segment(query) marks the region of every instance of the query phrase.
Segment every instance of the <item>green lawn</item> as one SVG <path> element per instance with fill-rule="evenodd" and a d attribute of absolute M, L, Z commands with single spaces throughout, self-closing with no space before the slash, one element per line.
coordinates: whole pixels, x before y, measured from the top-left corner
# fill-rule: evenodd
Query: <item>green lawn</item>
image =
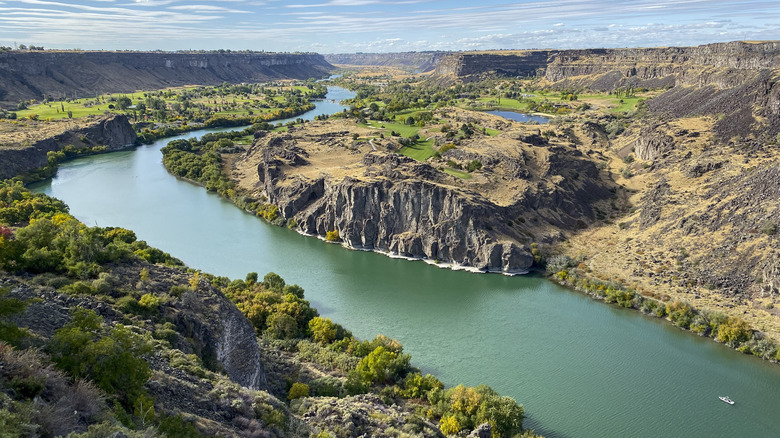
<path fill-rule="evenodd" d="M 433 148 L 433 140 L 429 140 L 427 141 L 421 141 L 413 145 L 409 146 L 405 146 L 400 149 L 399 153 L 421 162 L 426 160 L 435 154 L 436 152 Z"/>
<path fill-rule="evenodd" d="M 374 129 L 385 129 L 385 137 L 390 137 L 390 132 L 394 131 L 404 137 L 411 137 L 419 132 L 420 128 L 416 126 L 406 125 L 402 123 L 394 122 L 387 122 L 369 121 L 367 126 Z"/>
<path fill-rule="evenodd" d="M 485 133 L 489 136 L 494 136 L 498 135 L 501 131 L 485 127 Z"/>
<path fill-rule="evenodd" d="M 470 179 L 473 177 L 470 173 L 463 171 L 447 167 L 446 167 L 442 169 L 443 172 L 461 179 Z"/>

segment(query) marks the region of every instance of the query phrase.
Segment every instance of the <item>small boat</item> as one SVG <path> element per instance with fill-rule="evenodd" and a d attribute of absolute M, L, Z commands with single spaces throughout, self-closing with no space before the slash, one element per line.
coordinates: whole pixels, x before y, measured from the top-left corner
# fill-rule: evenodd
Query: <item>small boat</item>
<path fill-rule="evenodd" d="M 732 404 L 736 403 L 727 396 L 719 396 L 719 399 L 724 402 L 730 405 L 734 405 Z"/>

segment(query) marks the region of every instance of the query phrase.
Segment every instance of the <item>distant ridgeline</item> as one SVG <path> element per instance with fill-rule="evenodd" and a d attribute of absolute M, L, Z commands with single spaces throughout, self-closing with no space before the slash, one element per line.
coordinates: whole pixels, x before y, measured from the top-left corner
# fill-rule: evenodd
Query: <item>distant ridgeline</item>
<path fill-rule="evenodd" d="M 780 42 L 729 42 L 690 47 L 561 50 L 498 51 L 450 53 L 442 57 L 435 70 L 435 75 L 441 77 L 453 77 L 463 80 L 476 79 L 478 75 L 490 72 L 515 76 L 527 76 L 543 78 L 557 85 L 572 88 L 582 87 L 597 90 L 608 91 L 618 87 L 634 87 L 657 88 L 678 85 L 702 85 L 713 84 L 723 88 L 732 87 L 744 81 L 746 77 L 761 70 L 780 68 Z"/>
<path fill-rule="evenodd" d="M 329 62 L 335 64 L 369 66 L 388 66 L 416 72 L 426 72 L 434 70 L 441 60 L 449 52 L 435 51 L 424 51 L 420 52 L 378 53 L 327 54 L 324 58 Z"/>
<path fill-rule="evenodd" d="M 57 51 L 29 52 L 9 51 L 0 53 L 0 106 L 14 108 L 19 101 L 33 99 L 79 97 L 105 93 L 119 93 L 186 85 L 215 85 L 225 82 L 260 82 L 277 79 L 306 79 L 324 77 L 333 67 L 319 54 L 230 53 L 103 52 Z"/>

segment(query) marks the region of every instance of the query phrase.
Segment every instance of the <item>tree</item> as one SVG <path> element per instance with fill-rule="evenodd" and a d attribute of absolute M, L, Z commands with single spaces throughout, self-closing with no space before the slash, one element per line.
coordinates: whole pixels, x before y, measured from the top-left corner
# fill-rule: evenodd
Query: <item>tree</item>
<path fill-rule="evenodd" d="M 373 351 L 359 362 L 356 368 L 364 382 L 369 383 L 389 383 L 408 369 L 410 356 L 389 351 L 380 346 Z"/>
<path fill-rule="evenodd" d="M 730 346 L 731 347 L 735 347 L 742 343 L 747 342 L 750 338 L 752 334 L 747 322 L 738 317 L 730 317 L 718 326 L 717 340 Z"/>
<path fill-rule="evenodd" d="M 122 96 L 117 99 L 116 104 L 117 108 L 121 110 L 125 110 L 131 106 L 132 102 L 130 98 L 126 96 Z"/>
<path fill-rule="evenodd" d="M 285 281 L 279 275 L 272 272 L 270 272 L 264 276 L 263 282 L 263 286 L 267 289 L 278 293 L 282 293 L 285 285 Z"/>
<path fill-rule="evenodd" d="M 246 283 L 251 286 L 257 283 L 258 277 L 258 276 L 257 272 L 251 272 L 246 275 L 245 280 Z"/>
<path fill-rule="evenodd" d="M 271 337 L 279 339 L 290 339 L 295 337 L 298 333 L 298 325 L 296 320 L 291 316 L 285 313 L 275 312 L 270 315 L 267 320 L 268 333 Z"/>
<path fill-rule="evenodd" d="M 291 294 L 298 298 L 303 299 L 304 297 L 304 289 L 300 286 L 296 284 L 292 284 L 294 285 L 285 285 L 283 291 L 284 295 Z"/>
<path fill-rule="evenodd" d="M 312 339 L 322 344 L 328 344 L 335 340 L 337 332 L 336 325 L 328 318 L 323 318 L 318 316 L 309 321 L 308 326 L 312 334 Z"/>
<path fill-rule="evenodd" d="M 309 397 L 309 386 L 306 384 L 298 382 L 292 383 L 292 385 L 288 394 L 288 399 L 291 400 L 303 397 Z"/>

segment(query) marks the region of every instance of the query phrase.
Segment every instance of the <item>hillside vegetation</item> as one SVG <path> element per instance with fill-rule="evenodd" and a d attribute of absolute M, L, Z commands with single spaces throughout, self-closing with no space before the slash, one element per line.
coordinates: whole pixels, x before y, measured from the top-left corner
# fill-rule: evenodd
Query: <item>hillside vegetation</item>
<path fill-rule="evenodd" d="M 27 191 L 20 183 L 2 182 L 0 186 L 0 317 L 0 423 L 8 436 L 108 436 L 118 432 L 127 436 L 341 436 L 435 437 L 475 428 L 485 422 L 497 438 L 521 435 L 524 410 L 511 398 L 501 396 L 486 386 L 445 388 L 440 380 L 415 370 L 399 342 L 382 336 L 368 342 L 355 339 L 348 330 L 317 313 L 304 298 L 304 289 L 270 273 L 260 280 L 254 272 L 241 281 L 185 269 L 177 259 L 136 239 L 134 232 L 119 228 L 87 227 L 68 214 L 68 207 L 56 199 Z"/>

